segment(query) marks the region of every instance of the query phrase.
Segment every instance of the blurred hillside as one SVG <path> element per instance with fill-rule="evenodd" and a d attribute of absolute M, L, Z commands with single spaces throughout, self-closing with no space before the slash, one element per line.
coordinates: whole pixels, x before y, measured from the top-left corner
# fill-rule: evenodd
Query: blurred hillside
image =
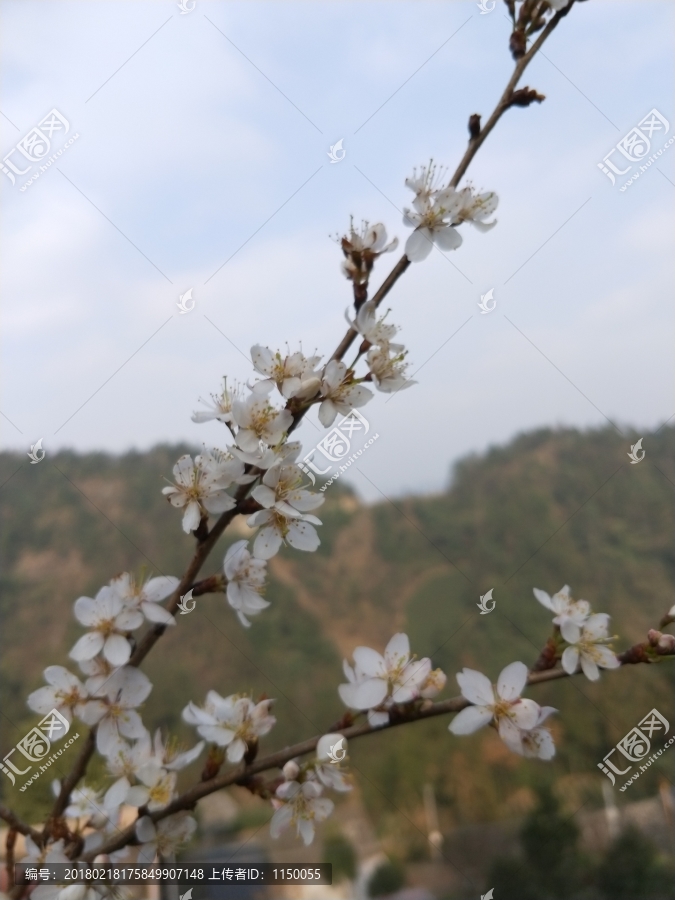
<path fill-rule="evenodd" d="M 508 445 L 461 461 L 446 493 L 365 506 L 340 483 L 329 486 L 320 516 L 322 544 L 316 555 L 285 551 L 272 561 L 268 609 L 244 631 L 222 596 L 200 597 L 195 611 L 166 634 L 144 666 L 155 687 L 142 712 L 147 725 L 168 727 L 187 742 L 195 736 L 179 719 L 189 699 L 201 703 L 209 687 L 224 695 L 246 689 L 276 697 L 277 728 L 263 741 L 263 749 L 278 747 L 322 731 L 344 711 L 335 688 L 342 679 L 341 662 L 359 643 L 382 649 L 395 630 L 407 630 L 417 656 L 428 655 L 450 675 L 444 697 L 457 694 L 454 673 L 465 665 L 481 669 L 495 679 L 502 666 L 516 659 L 532 664 L 550 631 L 550 615 L 532 597 L 534 585 L 552 593 L 567 583 L 597 611 L 610 612 L 618 649 L 643 638 L 673 603 L 673 507 L 675 428 L 644 436 L 645 461 L 631 466 L 626 455 L 630 442 L 609 428 L 595 431 L 544 430 L 519 436 Z M 58 453 L 35 465 L 15 454 L 0 454 L 2 587 L 2 658 L 0 663 L 3 755 L 34 723 L 24 698 L 42 683 L 41 673 L 46 664 L 68 664 L 67 652 L 82 631 L 71 613 L 74 599 L 94 592 L 121 570 L 179 575 L 190 555 L 192 540 L 181 532 L 180 515 L 167 504 L 160 491 L 184 446 L 159 446 L 148 452 L 123 455 Z M 561 711 L 552 721 L 559 753 L 552 763 L 522 760 L 507 751 L 490 728 L 462 740 L 448 735 L 446 718 L 433 720 L 354 743 L 349 749 L 362 796 L 379 833 L 412 857 L 427 853 L 421 791 L 426 782 L 434 784 L 443 830 L 522 815 L 532 807 L 535 789 L 554 779 L 570 809 L 599 806 L 601 776 L 596 766 L 610 747 L 653 707 L 672 709 L 672 662 L 605 673 L 596 685 L 579 678 L 530 690 L 530 696 Z M 35 818 L 47 803 L 49 784 L 39 782 L 23 795 L 3 782 L 5 800 Z M 659 774 L 654 765 L 631 789 L 631 802 L 656 793 Z M 228 543 L 248 533 L 242 521 L 202 573 L 216 572 Z M 475 604 L 493 587 L 496 611 L 481 616 Z M 673 760 L 663 759 L 661 771 L 673 773 Z"/>

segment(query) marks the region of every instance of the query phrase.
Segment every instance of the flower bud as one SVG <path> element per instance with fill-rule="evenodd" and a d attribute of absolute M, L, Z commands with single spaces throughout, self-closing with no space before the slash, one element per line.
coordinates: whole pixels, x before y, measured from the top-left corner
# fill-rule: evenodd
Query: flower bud
<path fill-rule="evenodd" d="M 287 781 L 292 781 L 296 780 L 300 772 L 300 768 L 295 760 L 289 760 L 283 767 L 282 771 L 284 776 Z"/>

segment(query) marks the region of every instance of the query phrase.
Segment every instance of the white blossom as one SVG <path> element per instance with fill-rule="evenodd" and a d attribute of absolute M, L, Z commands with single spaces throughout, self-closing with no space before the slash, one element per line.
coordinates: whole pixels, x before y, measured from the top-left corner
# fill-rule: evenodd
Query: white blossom
<path fill-rule="evenodd" d="M 184 508 L 182 527 L 187 534 L 199 527 L 201 519 L 209 513 L 217 514 L 233 509 L 236 502 L 226 489 L 235 479 L 228 482 L 223 480 L 222 473 L 213 466 L 211 456 L 197 457 L 194 462 L 190 455 L 184 455 L 178 460 L 173 469 L 175 484 L 163 488 L 162 492 L 175 508 Z"/>
<path fill-rule="evenodd" d="M 227 550 L 224 561 L 224 571 L 227 581 L 226 596 L 231 607 L 236 610 L 239 619 L 245 627 L 251 626 L 246 616 L 255 616 L 271 604 L 260 596 L 265 587 L 266 571 L 266 562 L 251 555 L 248 549 L 248 541 L 242 540 L 231 545 Z"/>
<path fill-rule="evenodd" d="M 406 179 L 406 185 L 414 191 L 413 209 L 404 208 L 404 224 L 415 229 L 406 242 L 405 254 L 412 261 L 421 261 L 429 255 L 435 242 L 441 250 L 455 250 L 462 244 L 462 237 L 454 226 L 468 221 L 483 232 L 494 226 L 496 221 L 488 223 L 484 221 L 497 208 L 498 198 L 494 192 L 475 194 L 469 186 L 457 191 L 453 186 L 444 187 L 439 183 L 444 174 L 431 163 L 421 169 L 418 177 L 416 170 L 412 179 Z"/>
<path fill-rule="evenodd" d="M 321 543 L 314 526 L 323 524 L 318 518 L 312 515 L 301 513 L 295 510 L 291 512 L 283 513 L 276 508 L 259 510 L 248 518 L 247 522 L 250 527 L 261 527 L 253 543 L 254 556 L 260 559 L 268 560 L 278 553 L 284 542 L 295 549 L 310 552 L 315 551 Z"/>
<path fill-rule="evenodd" d="M 431 669 L 429 658 L 411 661 L 409 641 L 407 634 L 397 633 L 389 642 L 383 655 L 368 647 L 358 647 L 353 651 L 354 664 L 353 669 L 345 660 L 342 666 L 349 683 L 339 685 L 338 692 L 345 705 L 353 709 L 369 711 L 369 723 L 374 726 L 385 724 L 389 719 L 388 712 L 376 710 L 382 706 L 389 706 L 393 703 L 408 703 L 420 697 L 420 688 L 428 679 Z"/>
<path fill-rule="evenodd" d="M 207 693 L 205 707 L 201 709 L 191 702 L 183 711 L 183 719 L 190 724 L 197 726 L 198 733 L 208 741 L 227 748 L 227 759 L 234 764 L 240 762 L 249 747 L 257 742 L 258 738 L 268 733 L 276 722 L 275 717 L 269 714 L 273 700 L 265 699 L 256 704 L 248 697 L 240 695 L 232 695 L 224 698 L 212 690 Z"/>
<path fill-rule="evenodd" d="M 256 393 L 266 394 L 276 386 L 284 398 L 289 399 L 293 397 L 308 399 L 318 392 L 320 379 L 315 369 L 320 361 L 320 356 L 305 357 L 300 351 L 282 357 L 278 350 L 275 354 L 268 348 L 255 344 L 250 350 L 254 368 L 266 378 L 254 384 L 252 390 Z"/>
<path fill-rule="evenodd" d="M 378 319 L 377 312 L 377 305 L 372 299 L 363 303 L 359 309 L 353 322 L 346 313 L 347 320 L 352 328 L 360 334 L 365 340 L 374 345 L 388 346 L 395 351 L 403 351 L 403 345 L 390 343 L 400 329 L 395 325 L 385 322 L 387 313 Z"/>
<path fill-rule="evenodd" d="M 133 576 L 128 573 L 124 573 L 111 580 L 111 586 L 126 608 L 137 609 L 143 614 L 146 620 L 167 625 L 175 625 L 175 617 L 159 604 L 174 592 L 179 583 L 179 579 L 173 576 L 161 576 L 148 579 L 143 585 L 137 584 Z"/>
<path fill-rule="evenodd" d="M 362 407 L 372 399 L 373 395 L 367 388 L 350 380 L 346 380 L 348 371 L 345 363 L 337 360 L 331 360 L 325 368 L 321 385 L 321 396 L 324 398 L 320 405 L 318 416 L 321 423 L 326 427 L 331 426 L 339 412 L 346 416 L 354 408 Z"/>
<path fill-rule="evenodd" d="M 76 661 L 90 659 L 101 653 L 113 666 L 121 666 L 127 663 L 131 655 L 131 645 L 126 635 L 143 624 L 143 615 L 137 610 L 126 608 L 110 585 L 101 588 L 95 598 L 81 597 L 74 604 L 75 616 L 82 624 L 92 629 L 80 638 L 70 652 L 70 657 Z"/>
<path fill-rule="evenodd" d="M 246 452 L 235 446 L 230 448 L 230 452 L 245 463 L 256 467 L 264 471 L 277 464 L 285 462 L 294 462 L 297 458 L 302 448 L 300 441 L 293 441 L 266 448 L 257 447 L 254 452 Z"/>
<path fill-rule="evenodd" d="M 404 374 L 408 364 L 404 362 L 406 351 L 399 352 L 393 351 L 393 345 L 386 345 L 380 346 L 374 346 L 369 349 L 366 358 L 373 380 L 378 390 L 388 393 L 396 392 L 410 387 L 417 383 L 411 379 L 407 379 Z"/>
<path fill-rule="evenodd" d="M 555 746 L 551 732 L 543 726 L 543 722 L 553 713 L 558 711 L 552 707 L 541 707 L 535 727 L 528 731 L 521 731 L 521 745 L 522 755 L 529 758 L 539 758 L 545 760 L 551 760 L 555 755 Z"/>
<path fill-rule="evenodd" d="M 296 516 L 298 512 L 305 513 L 316 509 L 323 504 L 325 497 L 321 494 L 301 488 L 304 476 L 301 468 L 292 462 L 274 466 L 267 470 L 260 485 L 256 486 L 251 493 L 252 497 L 266 509 L 274 509 L 286 516 Z"/>
<path fill-rule="evenodd" d="M 150 759 L 152 754 L 151 737 L 146 728 L 141 735 L 132 745 L 118 735 L 108 742 L 105 755 L 107 768 L 110 773 L 119 780 L 114 783 L 120 786 L 121 791 L 123 786 L 125 798 L 132 781 L 138 779 L 138 772 Z"/>
<path fill-rule="evenodd" d="M 313 780 L 307 780 L 302 783 L 295 781 L 284 781 L 277 789 L 273 804 L 277 808 L 270 822 L 270 836 L 276 839 L 286 827 L 293 824 L 305 845 L 312 844 L 315 832 L 314 823 L 324 821 L 334 809 L 333 801 L 322 797 L 322 786 Z"/>
<path fill-rule="evenodd" d="M 279 443 L 292 424 L 293 418 L 291 412 L 285 409 L 279 410 L 270 404 L 267 398 L 252 393 L 246 401 L 234 401 L 233 406 L 233 413 L 234 419 L 239 429 L 236 436 L 236 444 L 245 452 L 254 453 L 258 451 L 260 440 L 269 445 L 275 445 Z"/>
<path fill-rule="evenodd" d="M 153 755 L 155 760 L 164 768 L 170 771 L 179 771 L 190 765 L 202 752 L 204 745 L 202 740 L 189 750 L 179 752 L 174 744 L 171 742 L 164 743 L 160 729 L 157 729 L 154 736 L 153 749 Z"/>
<path fill-rule="evenodd" d="M 386 229 L 382 223 L 377 223 L 371 226 L 366 222 L 362 223 L 360 232 L 355 231 L 352 219 L 350 219 L 350 234 L 343 236 L 340 242 L 345 258 L 342 264 L 342 273 L 356 284 L 366 284 L 373 266 L 375 259 L 384 253 L 392 252 L 398 245 L 398 238 L 394 238 L 388 245 Z"/>
<path fill-rule="evenodd" d="M 486 676 L 480 672 L 466 668 L 456 676 L 462 694 L 472 705 L 460 711 L 449 726 L 449 730 L 456 735 L 471 734 L 494 719 L 500 737 L 511 750 L 522 753 L 522 731 L 530 731 L 537 726 L 541 710 L 538 704 L 529 699 L 521 698 L 521 693 L 527 682 L 528 670 L 523 662 L 514 662 L 504 668 L 501 672 L 495 689 Z"/>
<path fill-rule="evenodd" d="M 609 616 L 605 614 L 593 614 L 580 626 L 569 618 L 561 624 L 561 634 L 570 646 L 565 649 L 562 656 L 562 666 L 569 675 L 576 672 L 580 664 L 583 672 L 590 681 L 598 680 L 600 676 L 599 668 L 611 669 L 618 668 L 621 664 L 611 649 L 606 645 L 609 640 L 608 631 Z"/>
<path fill-rule="evenodd" d="M 346 759 L 347 749 L 347 740 L 340 733 L 331 733 L 322 736 L 317 743 L 316 752 L 317 761 L 314 766 L 315 775 L 324 786 L 340 792 L 351 791 L 352 785 L 347 781 L 345 773 L 341 767 L 341 762 Z M 337 760 L 330 751 L 337 746 L 341 749 Z"/>
<path fill-rule="evenodd" d="M 197 824 L 195 819 L 184 812 L 180 812 L 160 820 L 156 825 L 149 816 L 144 816 L 137 820 L 135 827 L 136 836 L 141 844 L 137 860 L 138 865 L 151 865 L 158 855 L 165 857 L 175 853 L 183 845 L 189 841 L 196 829 Z"/>
<path fill-rule="evenodd" d="M 152 684 L 144 673 L 133 667 L 126 666 L 114 672 L 101 686 L 96 699 L 92 699 L 87 702 L 81 717 L 85 723 L 91 725 L 98 724 L 97 735 L 97 748 L 102 755 L 107 755 L 108 751 L 113 748 L 120 734 L 128 738 L 142 738 L 146 731 L 136 708 L 143 703 L 152 690 Z"/>
<path fill-rule="evenodd" d="M 233 390 L 228 389 L 227 384 L 227 378 L 223 377 L 223 389 L 219 395 L 211 395 L 212 406 L 203 411 L 195 411 L 192 415 L 192 421 L 198 423 L 216 420 L 228 425 L 233 422 L 232 408 L 233 400 L 241 400 L 241 389 L 235 382 L 235 386 Z M 207 405 L 205 401 L 200 398 L 201 402 Z"/>
<path fill-rule="evenodd" d="M 48 685 L 38 689 L 30 694 L 27 700 L 27 705 L 34 711 L 43 715 L 55 709 L 71 722 L 73 715 L 80 717 L 88 697 L 88 692 L 77 677 L 62 666 L 48 666 L 43 673 Z"/>
<path fill-rule="evenodd" d="M 23 864 L 30 865 L 38 865 L 56 863 L 70 863 L 71 861 L 66 855 L 64 851 L 64 840 L 61 839 L 55 842 L 49 843 L 43 848 L 38 847 L 30 836 L 26 834 L 25 841 L 25 846 L 28 854 L 19 861 Z"/>
<path fill-rule="evenodd" d="M 126 795 L 126 802 L 132 806 L 138 807 L 147 806 L 148 810 L 152 812 L 166 807 L 174 797 L 177 775 L 176 771 L 169 771 L 162 767 L 155 758 L 151 758 L 136 772 L 141 784 L 130 787 Z"/>
<path fill-rule="evenodd" d="M 555 613 L 553 623 L 560 626 L 567 620 L 573 621 L 576 625 L 581 625 L 591 614 L 590 604 L 584 600 L 572 600 L 570 585 L 564 585 L 557 593 L 552 596 L 540 589 L 534 587 L 533 592 L 537 600 L 546 608 Z"/>

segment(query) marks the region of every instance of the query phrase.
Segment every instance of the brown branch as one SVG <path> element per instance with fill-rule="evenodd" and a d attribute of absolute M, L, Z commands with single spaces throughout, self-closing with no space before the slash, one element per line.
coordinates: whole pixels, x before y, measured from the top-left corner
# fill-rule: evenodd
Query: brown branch
<path fill-rule="evenodd" d="M 6 821 L 11 829 L 26 836 L 30 836 L 34 841 L 39 842 L 41 838 L 41 832 L 20 820 L 13 811 L 4 805 L 0 805 L 0 819 Z"/>
<path fill-rule="evenodd" d="M 513 96 L 514 90 L 528 65 L 563 17 L 567 15 L 575 0 L 571 0 L 567 7 L 555 13 L 531 47 L 517 62 L 512 75 L 500 99 L 488 120 L 475 138 L 471 138 L 466 151 L 449 184 L 454 187 L 459 183 L 477 152 L 493 129 L 505 111 L 514 103 Z"/>
<path fill-rule="evenodd" d="M 14 869 L 15 857 L 14 853 L 17 834 L 17 830 L 14 828 L 9 828 L 6 840 L 6 862 L 7 884 L 7 890 L 10 891 L 14 886 Z"/>
<path fill-rule="evenodd" d="M 214 792 L 235 784 L 243 785 L 254 776 L 270 769 L 280 768 L 290 760 L 314 751 L 321 735 L 317 735 L 291 747 L 287 747 L 255 761 L 248 765 L 244 764 L 230 771 L 194 785 L 162 810 L 147 814 L 155 823 L 175 813 L 193 809 L 199 800 Z M 460 711 L 471 704 L 464 697 L 460 696 L 435 703 L 428 701 L 417 707 L 397 708 L 387 724 L 374 728 L 366 722 L 340 729 L 340 733 L 348 740 L 354 740 L 376 732 L 381 732 L 406 724 Z M 115 837 L 97 849 L 83 856 L 82 861 L 91 862 L 97 854 L 108 854 L 136 841 L 134 822 Z M 532 672 L 528 677 L 528 684 L 537 684 L 570 676 L 561 668 L 540 672 Z"/>
<path fill-rule="evenodd" d="M 50 824 L 61 817 L 68 803 L 72 791 L 86 771 L 87 767 L 96 747 L 96 726 L 93 726 L 85 738 L 85 742 L 77 758 L 71 771 L 62 782 L 60 791 L 45 827 L 46 834 L 51 831 Z"/>

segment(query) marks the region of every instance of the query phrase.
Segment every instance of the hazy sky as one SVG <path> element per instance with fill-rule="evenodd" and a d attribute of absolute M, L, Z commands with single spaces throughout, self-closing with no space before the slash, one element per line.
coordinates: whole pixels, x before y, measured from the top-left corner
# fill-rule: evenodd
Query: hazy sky
<path fill-rule="evenodd" d="M 503 4 L 482 16 L 475 2 L 425 3 L 225 3 L 200 1 L 185 15 L 175 2 L 21 2 L 3 2 L 2 157 L 55 107 L 69 123 L 68 136 L 53 135 L 52 153 L 74 134 L 80 135 L 41 177 L 21 192 L 28 176 L 2 177 L 3 447 L 24 450 L 41 436 L 47 452 L 62 447 L 119 451 L 163 441 L 224 442 L 223 426 L 192 424 L 190 414 L 226 375 L 245 380 L 252 372 L 246 358 L 253 343 L 330 354 L 343 333 L 351 291 L 339 268 L 341 253 L 330 236 L 347 228 L 349 215 L 385 223 L 391 236 L 408 237 L 399 211 L 412 200 L 403 179 L 431 157 L 454 170 L 465 148 L 469 113 L 489 114 L 512 70 Z M 673 4 L 592 0 L 576 4 L 527 71 L 524 82 L 547 96 L 543 104 L 508 112 L 468 171 L 474 185 L 499 192 L 498 226 L 485 235 L 465 226 L 460 250 L 412 265 L 386 303 L 408 349 L 418 385 L 395 396 L 380 394 L 363 411 L 380 437 L 361 460 L 352 482 L 366 498 L 441 488 L 453 459 L 537 426 L 618 424 L 650 429 L 673 415 L 673 219 L 675 143 L 624 193 L 618 189 L 639 163 L 613 186 L 596 164 L 654 108 L 668 121 L 669 131 L 652 134 L 651 154 L 675 133 L 672 96 Z M 315 411 L 299 433 L 308 451 L 320 436 Z M 194 311 L 179 316 L 177 298 L 192 287 Z M 497 306 L 484 316 L 476 303 L 492 287 Z M 380 259 L 373 279 L 377 285 L 399 254 Z M 346 157 L 332 165 L 327 150 L 341 138 Z"/>

